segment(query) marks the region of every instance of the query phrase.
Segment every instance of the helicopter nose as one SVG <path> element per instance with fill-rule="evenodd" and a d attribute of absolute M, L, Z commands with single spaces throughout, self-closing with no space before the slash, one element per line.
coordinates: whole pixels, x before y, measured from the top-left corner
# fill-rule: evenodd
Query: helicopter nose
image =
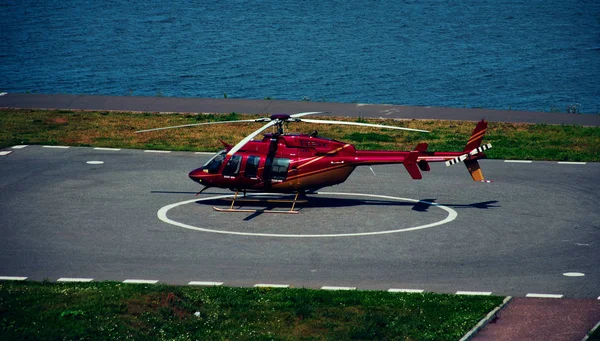
<path fill-rule="evenodd" d="M 200 168 L 199 168 L 190 172 L 188 175 L 190 179 L 196 182 L 204 185 L 206 184 L 206 180 L 205 178 L 207 174 Z"/>

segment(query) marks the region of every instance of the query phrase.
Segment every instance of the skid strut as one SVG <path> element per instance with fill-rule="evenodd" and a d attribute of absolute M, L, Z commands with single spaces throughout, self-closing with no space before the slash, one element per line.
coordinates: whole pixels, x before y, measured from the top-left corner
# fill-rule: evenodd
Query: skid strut
<path fill-rule="evenodd" d="M 297 202 L 307 202 L 307 200 L 302 200 L 298 201 L 298 199 L 300 192 L 297 192 L 293 200 L 277 199 L 276 200 L 270 199 L 263 200 L 261 199 L 246 199 L 245 197 L 239 201 L 267 202 L 272 203 L 292 203 L 292 206 L 290 210 L 279 210 L 257 209 L 235 209 L 233 208 L 238 197 L 239 191 L 236 191 L 231 203 L 230 207 L 228 209 L 213 207 L 214 210 L 220 212 L 234 212 L 253 213 L 257 212 L 264 213 L 291 214 L 297 214 L 300 212 L 294 209 Z"/>

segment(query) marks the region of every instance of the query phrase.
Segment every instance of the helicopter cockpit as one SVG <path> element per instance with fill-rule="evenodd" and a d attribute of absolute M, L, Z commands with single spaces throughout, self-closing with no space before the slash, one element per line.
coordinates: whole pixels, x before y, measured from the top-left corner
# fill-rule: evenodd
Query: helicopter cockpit
<path fill-rule="evenodd" d="M 226 156 L 227 150 L 226 151 L 225 149 L 220 151 L 216 154 L 210 159 L 202 166 L 202 170 L 211 174 L 217 174 Z"/>

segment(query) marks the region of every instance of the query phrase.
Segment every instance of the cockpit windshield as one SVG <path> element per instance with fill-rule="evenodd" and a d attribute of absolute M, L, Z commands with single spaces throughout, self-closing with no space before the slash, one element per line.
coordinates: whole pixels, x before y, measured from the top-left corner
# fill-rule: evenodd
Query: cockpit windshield
<path fill-rule="evenodd" d="M 225 158 L 227 151 L 225 150 L 221 150 L 209 160 L 202 166 L 202 170 L 211 174 L 219 173 L 218 172 Z"/>

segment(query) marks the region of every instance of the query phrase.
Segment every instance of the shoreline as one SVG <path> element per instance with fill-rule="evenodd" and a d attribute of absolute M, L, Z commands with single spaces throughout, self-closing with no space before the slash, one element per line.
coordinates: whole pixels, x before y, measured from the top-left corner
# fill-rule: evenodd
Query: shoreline
<path fill-rule="evenodd" d="M 323 111 L 335 116 L 398 119 L 422 119 L 445 120 L 478 121 L 483 118 L 490 122 L 504 122 L 561 125 L 600 126 L 600 115 L 590 114 L 578 114 L 500 110 L 486 109 L 425 107 L 379 104 L 315 102 L 303 101 L 202 98 L 144 97 L 49 94 L 30 94 L 8 93 L 0 97 L 0 108 L 40 109 L 147 112 L 176 112 L 228 113 L 232 112 L 252 114 L 264 114 L 305 112 L 310 111 Z"/>

